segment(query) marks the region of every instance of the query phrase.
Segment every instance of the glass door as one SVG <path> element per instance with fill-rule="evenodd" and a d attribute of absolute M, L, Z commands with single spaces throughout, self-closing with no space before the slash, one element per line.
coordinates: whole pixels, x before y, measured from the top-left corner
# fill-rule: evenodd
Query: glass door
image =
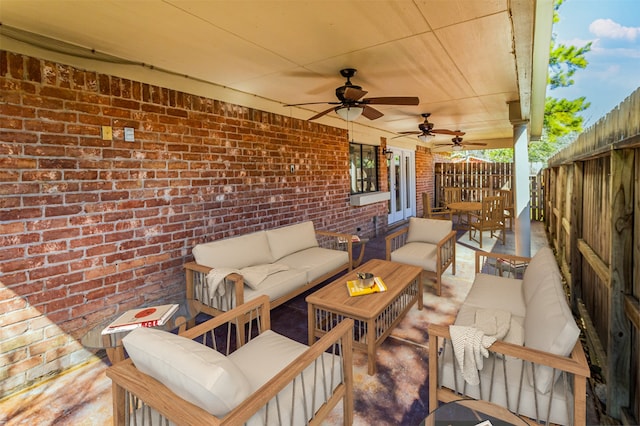
<path fill-rule="evenodd" d="M 399 149 L 390 149 L 394 152 L 391 160 L 387 160 L 388 174 L 388 185 L 390 193 L 388 223 L 390 224 L 407 219 L 409 217 L 415 215 L 415 161 L 413 152 Z"/>

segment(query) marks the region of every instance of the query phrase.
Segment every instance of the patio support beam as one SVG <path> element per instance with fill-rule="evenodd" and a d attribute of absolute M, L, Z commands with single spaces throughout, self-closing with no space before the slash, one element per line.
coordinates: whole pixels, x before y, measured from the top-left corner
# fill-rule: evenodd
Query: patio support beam
<path fill-rule="evenodd" d="M 516 255 L 529 257 L 531 253 L 530 199 L 529 178 L 528 143 L 528 121 L 522 119 L 520 109 L 520 101 L 508 102 L 510 121 L 513 127 L 513 144 L 514 160 L 513 184 L 514 214 L 515 217 L 514 226 Z"/>

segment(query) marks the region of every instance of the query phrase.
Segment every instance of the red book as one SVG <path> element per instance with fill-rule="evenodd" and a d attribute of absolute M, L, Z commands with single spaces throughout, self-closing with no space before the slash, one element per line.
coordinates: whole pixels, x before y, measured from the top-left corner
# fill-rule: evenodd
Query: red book
<path fill-rule="evenodd" d="M 107 334 L 129 330 L 139 327 L 153 327 L 163 325 L 178 310 L 179 304 L 168 304 L 152 307 L 142 308 L 130 310 L 124 313 L 106 327 L 101 334 Z"/>

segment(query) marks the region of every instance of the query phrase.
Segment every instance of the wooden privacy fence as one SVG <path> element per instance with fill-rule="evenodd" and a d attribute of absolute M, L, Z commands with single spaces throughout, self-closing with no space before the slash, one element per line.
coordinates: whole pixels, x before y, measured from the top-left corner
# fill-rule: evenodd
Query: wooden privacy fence
<path fill-rule="evenodd" d="M 444 206 L 444 188 L 451 187 L 461 188 L 462 201 L 478 201 L 485 195 L 495 195 L 501 189 L 512 189 L 513 163 L 435 163 L 435 206 Z M 544 217 L 544 190 L 542 174 L 530 176 L 531 220 L 541 221 Z"/>
<path fill-rule="evenodd" d="M 502 189 L 511 189 L 512 177 L 512 163 L 435 163 L 435 198 L 437 206 L 444 206 L 444 187 L 455 187 L 462 188 L 462 201 L 476 201 L 481 199 L 483 194 L 492 191 L 496 191 Z"/>
<path fill-rule="evenodd" d="M 640 88 L 622 103 L 577 138 L 574 143 L 550 159 L 544 173 L 544 185 L 547 189 L 545 226 L 570 289 L 572 306 L 581 316 L 585 325 L 592 363 L 601 366 L 607 389 L 607 415 L 620 420 L 625 424 L 637 424 L 640 419 L 640 311 L 639 307 L 640 289 Z"/>

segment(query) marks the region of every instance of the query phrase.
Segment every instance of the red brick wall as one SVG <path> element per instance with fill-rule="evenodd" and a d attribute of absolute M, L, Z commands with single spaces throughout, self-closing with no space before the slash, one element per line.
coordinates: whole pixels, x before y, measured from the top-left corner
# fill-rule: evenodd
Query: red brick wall
<path fill-rule="evenodd" d="M 0 397 L 48 374 L 73 366 L 91 356 L 78 342 L 88 327 L 105 317 L 140 304 L 178 297 L 184 290 L 183 264 L 191 258 L 191 248 L 198 243 L 312 219 L 317 228 L 353 233 L 359 227 L 363 236 L 371 236 L 375 216 L 379 227 L 386 228 L 387 203 L 355 208 L 349 205 L 348 148 L 347 131 L 159 87 L 0 51 L 0 344 Z M 113 141 L 101 140 L 101 126 L 113 126 Z M 123 127 L 135 128 L 135 142 L 124 142 Z"/>

